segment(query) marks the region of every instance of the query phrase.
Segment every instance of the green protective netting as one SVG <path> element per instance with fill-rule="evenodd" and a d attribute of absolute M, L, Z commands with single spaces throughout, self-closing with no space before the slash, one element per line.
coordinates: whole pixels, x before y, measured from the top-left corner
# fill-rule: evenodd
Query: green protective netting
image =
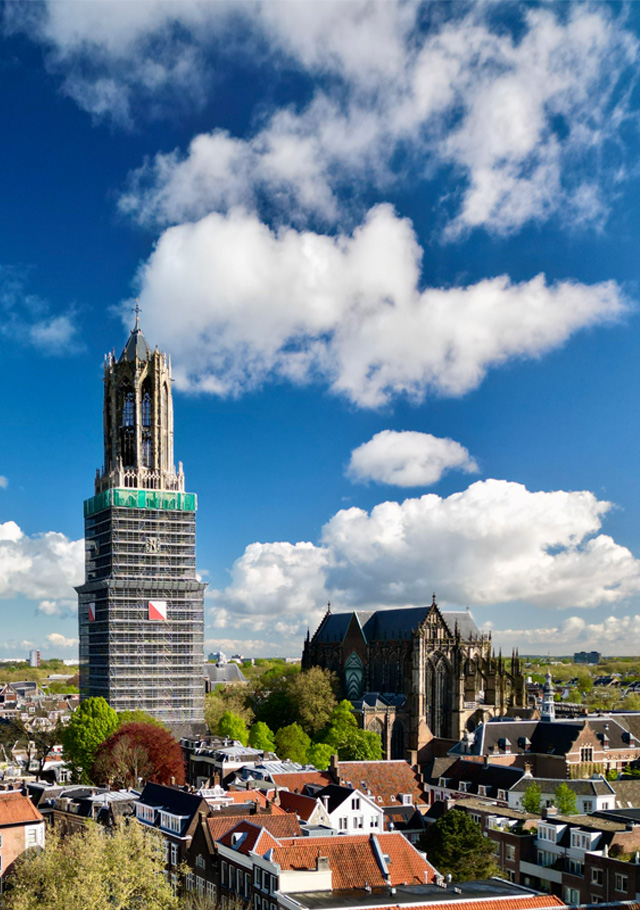
<path fill-rule="evenodd" d="M 113 506 L 129 508 L 142 508 L 160 510 L 196 511 L 197 505 L 197 494 L 167 491 L 113 488 L 84 501 L 84 516 L 86 517 Z"/>

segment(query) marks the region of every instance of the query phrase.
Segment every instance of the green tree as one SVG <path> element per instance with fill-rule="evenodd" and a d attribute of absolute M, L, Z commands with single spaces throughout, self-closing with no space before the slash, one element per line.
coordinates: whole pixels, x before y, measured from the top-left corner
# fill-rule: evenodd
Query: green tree
<path fill-rule="evenodd" d="M 215 690 L 205 696 L 205 721 L 211 733 L 217 734 L 219 723 L 224 713 L 228 711 L 242 718 L 247 725 L 252 724 L 254 717 L 254 711 L 246 704 L 250 694 L 242 686 L 231 686 L 225 687 L 219 684 Z"/>
<path fill-rule="evenodd" d="M 81 831 L 61 839 L 55 830 L 47 830 L 46 851 L 28 850 L 16 862 L 9 889 L 4 898 L 5 910 L 74 910 L 130 910 L 134 907 L 143 907 L 147 910 L 179 910 L 179 902 L 163 874 L 164 866 L 160 838 L 145 836 L 144 828 L 134 822 L 117 827 L 109 835 L 96 824 L 90 823 Z"/>
<path fill-rule="evenodd" d="M 453 881 L 487 879 L 499 871 L 495 865 L 492 842 L 482 834 L 482 828 L 464 811 L 453 809 L 435 823 L 428 826 L 421 836 L 418 845 L 427 855 L 428 860 L 444 875 L 451 874 Z"/>
<path fill-rule="evenodd" d="M 573 790 L 570 789 L 567 784 L 563 782 L 554 790 L 554 796 L 553 803 L 557 807 L 559 815 L 566 816 L 576 814 L 577 808 L 576 796 Z"/>
<path fill-rule="evenodd" d="M 291 690 L 292 680 L 300 674 L 300 667 L 293 665 L 277 664 L 260 676 L 255 682 L 253 692 L 249 695 L 248 702 L 255 714 L 257 720 L 264 722 L 274 730 L 298 721 L 298 711 Z"/>
<path fill-rule="evenodd" d="M 139 709 L 135 709 L 118 712 L 119 727 L 134 723 L 152 725 L 160 727 L 165 727 L 162 723 L 143 710 Z"/>
<path fill-rule="evenodd" d="M 522 807 L 524 811 L 536 815 L 540 815 L 541 803 L 541 790 L 539 786 L 536 782 L 532 782 L 526 789 L 522 797 Z"/>
<path fill-rule="evenodd" d="M 225 711 L 220 720 L 217 731 L 218 735 L 227 737 L 230 739 L 240 741 L 244 747 L 248 744 L 249 736 L 247 726 L 243 718 L 228 710 Z"/>
<path fill-rule="evenodd" d="M 296 713 L 298 722 L 309 736 L 313 737 L 327 725 L 332 712 L 337 705 L 336 693 L 338 684 L 337 676 L 329 670 L 318 667 L 313 667 L 308 670 L 291 676 L 288 682 L 287 689 Z"/>
<path fill-rule="evenodd" d="M 264 751 L 275 752 L 275 747 L 274 734 L 270 728 L 263 722 L 258 721 L 252 725 L 249 731 L 249 745 L 254 748 Z"/>
<path fill-rule="evenodd" d="M 326 770 L 329 766 L 332 754 L 334 753 L 334 749 L 329 745 L 325 743 L 312 743 L 307 754 L 307 762 L 319 770 Z"/>
<path fill-rule="evenodd" d="M 90 782 L 90 771 L 99 745 L 113 733 L 119 726 L 118 715 L 102 697 L 93 697 L 82 701 L 72 715 L 63 735 L 63 746 L 65 755 L 72 765 L 76 776 L 84 782 Z"/>
<path fill-rule="evenodd" d="M 306 762 L 311 740 L 298 723 L 293 723 L 278 730 L 275 735 L 275 743 L 277 755 L 281 759 L 286 759 L 303 764 Z"/>
<path fill-rule="evenodd" d="M 382 747 L 380 739 L 376 734 L 370 731 L 365 731 L 359 728 L 351 704 L 348 700 L 342 700 L 331 713 L 328 726 L 317 736 L 318 741 L 327 743 L 342 761 L 373 760 L 380 760 L 382 756 Z"/>

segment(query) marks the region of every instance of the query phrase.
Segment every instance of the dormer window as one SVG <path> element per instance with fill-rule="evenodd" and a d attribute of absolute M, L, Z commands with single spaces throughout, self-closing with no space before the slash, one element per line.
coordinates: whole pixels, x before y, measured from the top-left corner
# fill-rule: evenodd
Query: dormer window
<path fill-rule="evenodd" d="M 402 804 L 405 805 L 412 805 L 413 801 L 412 794 L 402 794 Z"/>

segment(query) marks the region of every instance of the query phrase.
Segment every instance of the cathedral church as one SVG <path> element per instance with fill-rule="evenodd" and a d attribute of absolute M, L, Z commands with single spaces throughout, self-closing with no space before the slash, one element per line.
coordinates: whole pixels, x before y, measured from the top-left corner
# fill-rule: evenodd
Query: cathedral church
<path fill-rule="evenodd" d="M 364 728 L 377 733 L 382 739 L 383 755 L 388 758 L 407 758 L 414 763 L 427 759 L 428 745 L 434 738 L 456 742 L 489 718 L 510 713 L 526 714 L 526 693 L 518 654 L 514 652 L 510 665 L 493 652 L 490 634 L 480 632 L 469 612 L 440 611 L 434 594 L 432 604 L 424 607 L 333 613 L 329 607 L 314 636 L 307 635 L 302 656 L 302 669 L 318 666 L 334 671 L 340 680 L 341 697 L 351 700 Z"/>

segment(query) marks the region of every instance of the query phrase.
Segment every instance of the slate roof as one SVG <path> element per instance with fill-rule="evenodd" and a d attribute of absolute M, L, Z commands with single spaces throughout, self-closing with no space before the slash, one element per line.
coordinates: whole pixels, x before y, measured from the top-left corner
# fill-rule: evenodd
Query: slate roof
<path fill-rule="evenodd" d="M 426 617 L 431 609 L 431 606 L 379 610 L 374 612 L 364 611 L 356 611 L 345 613 L 327 613 L 314 636 L 314 640 L 326 643 L 343 641 L 353 617 L 357 619 L 363 631 L 366 641 L 397 640 L 410 638 L 412 633 Z M 456 624 L 463 640 L 481 635 L 475 623 L 471 614 L 467 611 L 439 611 L 452 635 Z"/>
<path fill-rule="evenodd" d="M 232 816 L 228 815 L 220 817 L 216 814 L 212 817 L 208 817 L 206 821 L 211 837 L 214 842 L 222 839 L 228 832 L 233 831 L 240 823 L 247 822 L 254 826 L 263 828 L 276 838 L 301 836 L 302 832 L 298 818 L 295 814 L 289 815 L 285 814 L 271 815 Z"/>
<path fill-rule="evenodd" d="M 141 330 L 137 326 L 132 331 L 121 356 L 120 360 L 126 359 L 132 363 L 137 355 L 138 360 L 146 360 L 147 356 L 151 354 L 151 350 Z"/>
<path fill-rule="evenodd" d="M 413 804 L 425 804 L 427 801 L 422 791 L 418 776 L 404 759 L 391 761 L 374 761 L 338 762 L 339 782 L 360 790 L 375 799 L 376 803 L 383 807 L 401 805 L 403 794 L 412 794 Z M 452 759 L 448 759 L 449 765 Z"/>
<path fill-rule="evenodd" d="M 391 885 L 426 883 L 433 880 L 435 873 L 433 866 L 415 849 L 400 832 L 372 835 L 348 835 L 281 840 L 273 855 L 273 861 L 281 866 L 281 870 L 315 870 L 318 857 L 327 857 L 332 874 L 332 891 L 349 891 L 367 886 L 374 888 L 389 885 L 378 856 L 384 857 Z"/>
<path fill-rule="evenodd" d="M 6 827 L 18 825 L 32 824 L 44 821 L 43 817 L 33 804 L 30 799 L 18 791 L 6 791 L 0 793 L 0 827 Z"/>
<path fill-rule="evenodd" d="M 478 727 L 472 743 L 460 742 L 451 749 L 449 754 L 465 754 L 480 755 L 503 754 L 510 752 L 514 754 L 534 753 L 543 754 L 565 755 L 572 750 L 573 745 L 587 723 L 601 742 L 607 737 L 609 749 L 620 749 L 639 748 L 640 744 L 617 718 L 609 716 L 565 720 L 558 718 L 554 721 L 510 720 L 500 719 L 492 720 Z"/>
<path fill-rule="evenodd" d="M 619 780 L 610 782 L 610 784 L 615 794 L 615 800 L 616 808 L 624 809 L 625 808 L 640 808 L 640 779 Z"/>
<path fill-rule="evenodd" d="M 346 801 L 354 796 L 354 790 L 359 789 L 334 784 L 330 784 L 314 794 L 316 798 L 321 799 L 323 803 L 327 808 L 327 812 L 331 813 Z"/>
<path fill-rule="evenodd" d="M 466 786 L 466 792 L 496 799 L 499 790 L 507 791 L 517 783 L 524 774 L 524 770 L 513 766 L 494 765 L 460 759 L 448 768 L 444 776 L 447 780 L 446 789 L 460 790 L 462 781 Z M 432 778 L 428 781 L 433 785 L 438 785 L 440 778 Z M 484 786 L 484 793 L 479 789 Z M 531 784 L 531 778 L 527 783 Z"/>
<path fill-rule="evenodd" d="M 596 779 L 551 779 L 527 776 L 520 779 L 510 788 L 512 792 L 524 792 L 534 782 L 538 785 L 543 793 L 553 792 L 560 784 L 564 784 L 578 796 L 614 795 L 613 785 L 601 777 Z"/>
<path fill-rule="evenodd" d="M 180 834 L 184 834 L 194 817 L 202 806 L 208 812 L 208 807 L 205 800 L 200 796 L 175 788 L 154 783 L 147 783 L 140 797 L 139 802 L 184 818 Z"/>

